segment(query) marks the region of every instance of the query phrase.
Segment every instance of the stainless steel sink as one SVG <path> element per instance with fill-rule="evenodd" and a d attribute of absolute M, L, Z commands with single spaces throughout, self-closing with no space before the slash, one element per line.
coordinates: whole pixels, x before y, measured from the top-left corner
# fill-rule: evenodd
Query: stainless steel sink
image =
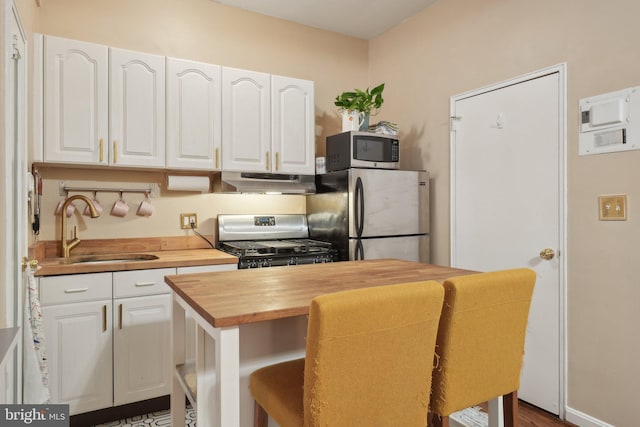
<path fill-rule="evenodd" d="M 151 254 L 103 254 L 101 255 L 90 255 L 71 257 L 60 260 L 59 263 L 67 265 L 70 264 L 100 264 L 113 263 L 130 262 L 150 260 L 154 260 L 158 259 L 158 256 Z"/>

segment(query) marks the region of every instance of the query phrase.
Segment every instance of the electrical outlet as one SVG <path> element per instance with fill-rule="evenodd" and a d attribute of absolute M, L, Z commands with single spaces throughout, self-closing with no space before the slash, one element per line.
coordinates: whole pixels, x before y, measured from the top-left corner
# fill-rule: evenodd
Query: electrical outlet
<path fill-rule="evenodd" d="M 197 213 L 181 213 L 180 216 L 180 223 L 181 229 L 191 229 L 191 223 L 193 223 L 195 228 L 199 227 L 198 226 L 197 217 Z"/>
<path fill-rule="evenodd" d="M 599 196 L 599 220 L 626 220 L 626 195 L 609 195 L 605 196 Z"/>

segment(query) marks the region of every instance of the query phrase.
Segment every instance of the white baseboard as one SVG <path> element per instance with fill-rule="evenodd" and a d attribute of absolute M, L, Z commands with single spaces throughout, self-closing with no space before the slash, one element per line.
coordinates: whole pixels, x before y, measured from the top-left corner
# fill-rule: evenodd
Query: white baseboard
<path fill-rule="evenodd" d="M 566 407 L 566 421 L 570 422 L 580 427 L 616 427 L 613 425 L 605 422 L 595 418 L 589 415 L 569 407 Z"/>

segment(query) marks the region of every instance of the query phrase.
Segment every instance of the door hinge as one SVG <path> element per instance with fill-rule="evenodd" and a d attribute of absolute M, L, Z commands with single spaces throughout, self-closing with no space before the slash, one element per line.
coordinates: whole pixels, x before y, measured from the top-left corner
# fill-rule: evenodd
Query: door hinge
<path fill-rule="evenodd" d="M 13 41 L 12 46 L 14 51 L 11 57 L 12 60 L 17 60 L 15 61 L 22 59 L 22 54 L 21 56 L 20 50 L 18 46 L 18 39 L 16 35 L 14 33 L 13 37 Z"/>
<path fill-rule="evenodd" d="M 451 116 L 450 119 L 450 131 L 454 132 L 458 130 L 458 122 L 463 118 L 460 116 Z"/>

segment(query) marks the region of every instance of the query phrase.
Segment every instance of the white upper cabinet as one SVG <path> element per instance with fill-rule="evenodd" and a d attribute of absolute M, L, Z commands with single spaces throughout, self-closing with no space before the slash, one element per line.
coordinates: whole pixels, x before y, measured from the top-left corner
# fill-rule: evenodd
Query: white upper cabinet
<path fill-rule="evenodd" d="M 275 174 L 315 174 L 315 134 L 314 83 L 310 81 L 138 52 L 52 36 L 36 35 L 34 44 L 36 68 L 34 72 L 34 160 L 42 162 L 139 168 L 164 168 L 182 170 L 251 172 Z"/>
<path fill-rule="evenodd" d="M 166 118 L 166 164 L 167 168 L 202 170 L 220 170 L 221 158 L 222 113 L 221 106 L 221 83 L 222 73 L 221 66 L 173 58 L 166 58 L 167 77 Z"/>
<path fill-rule="evenodd" d="M 314 83 L 311 81 L 273 75 L 271 79 L 272 149 L 272 171 L 276 173 L 297 174 L 315 174 L 315 140 Z"/>
<path fill-rule="evenodd" d="M 44 35 L 43 94 L 43 161 L 48 162 L 94 165 L 107 165 L 145 167 L 165 167 L 165 57 L 119 49 L 111 49 L 107 46 Z"/>
<path fill-rule="evenodd" d="M 110 163 L 118 166 L 165 167 L 165 60 L 162 56 L 110 48 L 110 107 L 109 111 L 110 125 Z"/>
<path fill-rule="evenodd" d="M 312 81 L 303 80 L 231 68 L 223 67 L 223 170 L 230 171 L 271 173 L 276 174 L 315 174 L 315 138 L 314 85 Z"/>
<path fill-rule="evenodd" d="M 223 124 L 222 135 L 223 169 L 230 171 L 253 172 L 271 172 L 271 161 L 270 80 L 269 74 L 232 68 L 223 67 L 222 74 L 222 86 Z"/>
<path fill-rule="evenodd" d="M 44 37 L 44 113 L 43 117 L 44 161 L 85 164 L 107 164 L 108 122 L 108 48 L 101 45 L 49 36 Z"/>

